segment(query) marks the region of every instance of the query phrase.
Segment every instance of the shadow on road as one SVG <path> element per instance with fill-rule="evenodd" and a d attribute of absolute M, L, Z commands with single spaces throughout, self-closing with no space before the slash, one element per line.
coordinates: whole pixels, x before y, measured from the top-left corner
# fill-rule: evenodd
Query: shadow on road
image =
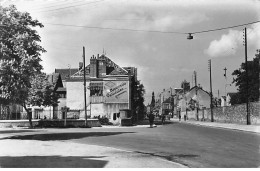
<path fill-rule="evenodd" d="M 16 133 L 29 132 L 33 132 L 35 131 L 27 130 L 7 130 L 1 131 L 0 129 L 0 134 L 5 134 L 12 133 Z"/>
<path fill-rule="evenodd" d="M 2 138 L 5 139 L 10 139 L 27 140 L 32 140 L 49 141 L 66 140 L 75 139 L 79 139 L 89 137 L 109 136 L 110 136 L 122 134 L 129 133 L 136 133 L 134 132 L 89 132 L 83 133 L 81 132 L 77 133 L 73 132 L 75 133 L 61 133 L 43 134 L 23 135 L 19 135 L 10 137 Z"/>
<path fill-rule="evenodd" d="M 150 125 L 149 120 L 144 120 L 140 121 L 138 121 L 134 124 L 139 125 Z M 154 122 L 154 124 L 158 125 L 162 125 L 162 124 L 161 120 L 157 119 L 155 119 Z M 163 125 L 174 124 L 175 124 L 175 123 L 168 120 L 166 120 Z"/>
<path fill-rule="evenodd" d="M 5 168 L 103 168 L 109 162 L 105 160 L 97 160 L 91 158 L 103 158 L 107 156 L 17 156 L 13 157 L 9 156 L 4 156 L 6 157 L 0 157 L 0 167 Z"/>

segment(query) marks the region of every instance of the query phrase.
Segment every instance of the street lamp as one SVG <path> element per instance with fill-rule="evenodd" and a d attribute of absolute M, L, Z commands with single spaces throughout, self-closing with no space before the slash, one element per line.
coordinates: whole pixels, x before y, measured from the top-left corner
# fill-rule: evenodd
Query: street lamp
<path fill-rule="evenodd" d="M 187 39 L 190 40 L 194 39 L 193 38 L 192 33 L 188 33 Z"/>

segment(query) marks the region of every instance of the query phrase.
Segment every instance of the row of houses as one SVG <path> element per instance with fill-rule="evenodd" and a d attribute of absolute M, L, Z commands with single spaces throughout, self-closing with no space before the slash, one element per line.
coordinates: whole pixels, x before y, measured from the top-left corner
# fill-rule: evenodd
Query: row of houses
<path fill-rule="evenodd" d="M 201 87 L 196 85 L 193 87 L 191 89 L 188 82 L 187 88 L 173 88 L 165 89 L 157 95 L 156 100 L 155 106 L 153 107 L 152 108 L 150 104 L 148 104 L 147 109 L 148 113 L 152 112 L 158 115 L 169 115 L 169 114 L 173 116 L 176 115 L 177 117 L 178 113 L 181 113 L 186 112 L 186 111 L 206 109 L 210 108 L 211 99 L 210 94 L 210 93 L 206 91 Z M 213 105 L 216 106 L 231 106 L 230 102 L 231 98 L 234 94 L 235 93 L 227 93 L 227 96 L 221 96 L 223 97 L 213 99 Z"/>
<path fill-rule="evenodd" d="M 102 55 L 92 56 L 90 59 L 89 63 L 85 68 L 85 81 L 86 87 L 84 92 L 84 70 L 83 63 L 79 62 L 79 68 L 69 68 L 55 69 L 54 73 L 48 75 L 48 80 L 55 85 L 55 92 L 59 94 L 59 102 L 57 106 L 52 106 L 46 107 L 40 106 L 28 106 L 31 111 L 33 119 L 65 119 L 65 111 L 68 118 L 81 119 L 85 119 L 85 110 L 88 118 L 103 117 L 107 117 L 113 122 L 118 122 L 119 118 L 127 117 L 131 117 L 132 111 L 133 95 L 132 97 L 133 90 L 131 85 L 135 81 L 137 81 L 137 68 L 133 67 L 121 67 L 115 63 L 109 58 L 103 54 Z M 27 117 L 25 112 L 21 108 L 13 110 L 17 105 L 9 105 L 9 107 L 0 109 L 2 117 L 4 114 L 9 112 L 9 118 L 5 119 L 24 119 Z"/>

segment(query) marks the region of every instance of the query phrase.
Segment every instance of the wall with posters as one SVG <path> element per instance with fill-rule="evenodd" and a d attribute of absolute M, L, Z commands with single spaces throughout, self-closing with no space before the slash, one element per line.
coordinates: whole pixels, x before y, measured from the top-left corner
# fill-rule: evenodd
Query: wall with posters
<path fill-rule="evenodd" d="M 104 103 L 129 103 L 129 81 L 122 81 L 114 80 L 112 81 L 104 81 L 104 88 L 103 92 L 104 98 Z"/>

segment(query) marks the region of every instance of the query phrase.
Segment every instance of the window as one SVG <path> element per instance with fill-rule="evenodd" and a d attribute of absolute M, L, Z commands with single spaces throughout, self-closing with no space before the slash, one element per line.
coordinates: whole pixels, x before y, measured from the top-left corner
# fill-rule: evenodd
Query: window
<path fill-rule="evenodd" d="M 66 94 L 59 94 L 59 97 L 62 98 L 66 98 Z"/>

